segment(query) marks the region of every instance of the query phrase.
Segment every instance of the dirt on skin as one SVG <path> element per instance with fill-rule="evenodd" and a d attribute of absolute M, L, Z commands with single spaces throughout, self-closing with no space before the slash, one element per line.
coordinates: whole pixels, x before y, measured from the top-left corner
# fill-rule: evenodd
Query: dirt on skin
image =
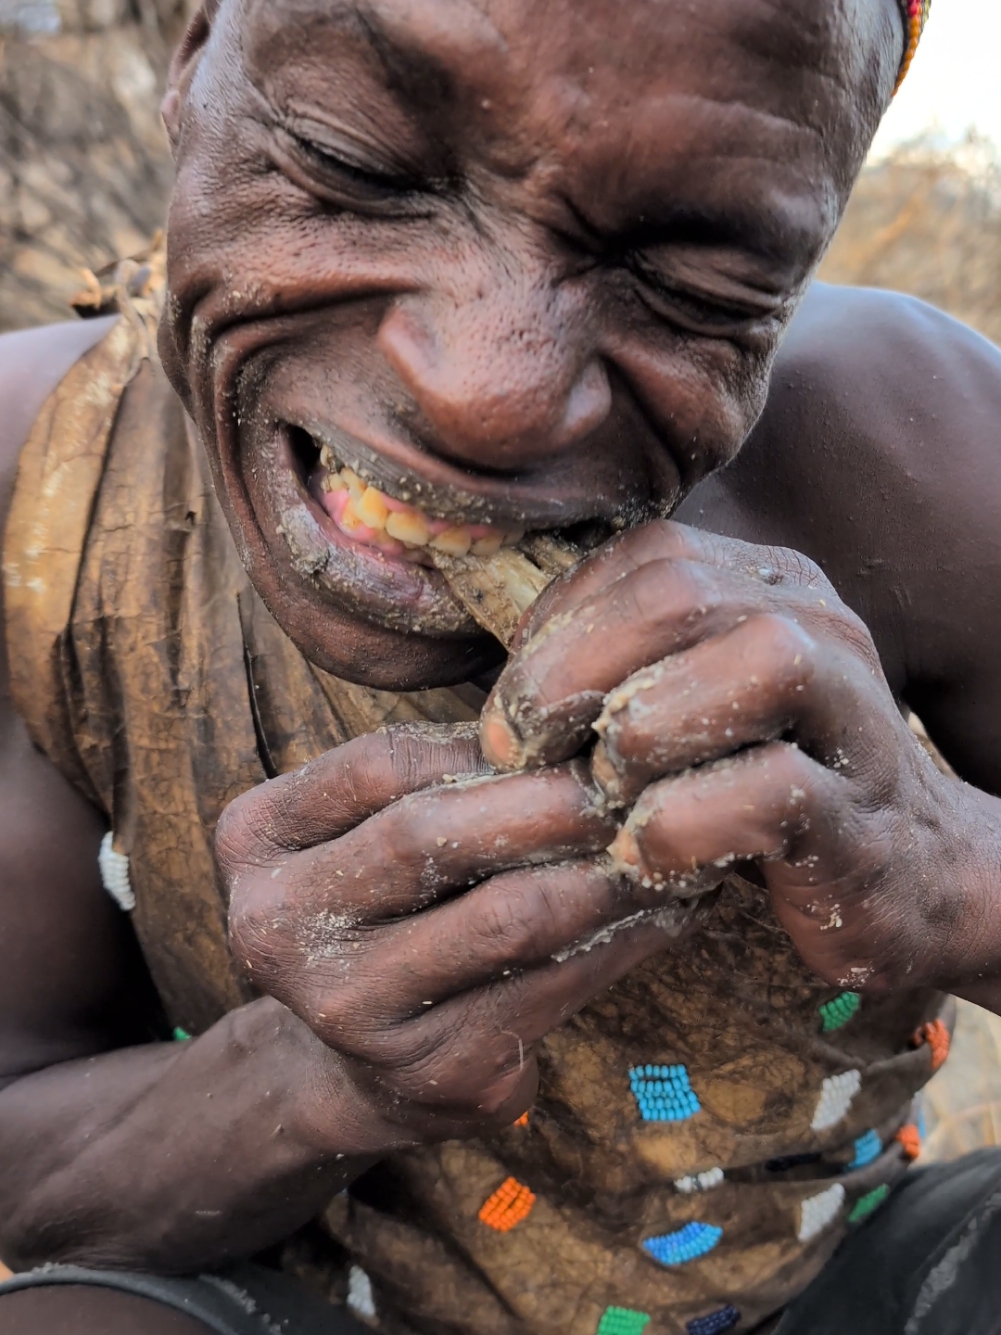
<path fill-rule="evenodd" d="M 97 270 L 119 256 L 139 251 L 162 222 L 171 175 L 169 154 L 157 111 L 168 53 L 193 5 L 190 0 L 0 0 L 0 331 L 66 318 L 69 298 L 81 288 L 81 268 Z M 946 153 L 920 143 L 904 147 L 863 173 L 820 276 L 828 281 L 890 287 L 928 299 L 996 340 L 1001 339 L 1001 166 L 986 145 L 972 140 L 958 152 Z M 1001 1144 L 1001 1019 L 962 1001 L 951 1059 L 925 1090 L 929 1136 L 923 1158 L 950 1158 L 984 1144 Z M 491 611 L 501 638 L 510 636 L 510 610 Z M 479 604 L 474 591 L 464 601 Z"/>

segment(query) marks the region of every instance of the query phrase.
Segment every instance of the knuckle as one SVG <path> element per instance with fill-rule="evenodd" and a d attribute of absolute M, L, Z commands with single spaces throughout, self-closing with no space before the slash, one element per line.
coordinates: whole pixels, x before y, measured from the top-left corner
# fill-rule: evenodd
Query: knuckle
<path fill-rule="evenodd" d="M 629 580 L 628 594 L 636 615 L 642 623 L 657 627 L 683 627 L 700 624 L 721 606 L 722 594 L 716 574 L 712 569 L 698 562 L 684 559 L 661 559 L 647 562 Z"/>
<path fill-rule="evenodd" d="M 382 1066 L 390 1066 L 407 1051 L 405 1036 L 409 1026 L 391 1014 L 392 1002 L 385 997 L 385 989 L 379 984 L 380 970 L 375 966 L 345 971 L 335 962 L 333 968 L 313 969 L 304 977 L 302 971 L 291 971 L 286 995 L 281 997 L 323 1042 L 329 1046 Z"/>
<path fill-rule="evenodd" d="M 228 931 L 231 952 L 254 981 L 261 984 L 270 982 L 280 974 L 283 959 L 288 953 L 288 943 L 276 929 L 276 914 L 255 894 L 241 892 L 232 897 L 229 908 Z"/>
<path fill-rule="evenodd" d="M 761 564 L 761 574 L 767 583 L 778 584 L 786 583 L 823 592 L 834 594 L 834 588 L 818 564 L 797 549 L 779 546 L 760 548 Z"/>
<path fill-rule="evenodd" d="M 779 808 L 807 813 L 813 805 L 816 774 L 816 764 L 793 742 L 777 742 L 768 747 L 764 758 L 768 777 Z"/>
<path fill-rule="evenodd" d="M 482 908 L 474 929 L 475 935 L 489 950 L 491 954 L 503 957 L 516 956 L 530 943 L 532 934 L 531 919 L 534 915 L 532 906 L 526 903 L 526 896 L 506 887 L 505 892 L 494 895 Z"/>
<path fill-rule="evenodd" d="M 368 1010 L 352 988 L 321 988 L 311 987 L 294 998 L 293 1009 L 308 1026 L 327 1046 L 351 1052 L 355 1056 L 367 1056 L 373 1028 Z"/>
<path fill-rule="evenodd" d="M 769 678 L 783 693 L 792 695 L 806 688 L 815 677 L 817 668 L 817 645 L 813 636 L 798 622 L 781 613 L 770 612 L 757 615 L 750 624 L 750 633 L 757 641 L 757 649 L 764 661 Z"/>
<path fill-rule="evenodd" d="M 259 846 L 254 809 L 256 789 L 235 798 L 223 811 L 216 827 L 214 842 L 216 858 L 223 876 L 227 881 L 237 873 L 240 868 L 258 860 Z"/>
<path fill-rule="evenodd" d="M 837 636 L 860 658 L 871 668 L 882 672 L 881 661 L 869 628 L 859 616 L 845 606 L 839 609 Z"/>
<path fill-rule="evenodd" d="M 428 831 L 432 826 L 438 827 L 432 816 L 436 798 L 426 794 L 407 795 L 377 815 L 378 830 L 377 837 L 380 856 L 387 866 L 393 866 L 398 875 L 404 874 L 404 869 L 412 867 L 421 857 L 430 842 L 436 853 L 438 849 L 433 839 L 429 840 Z M 442 820 L 441 826 L 448 829 L 448 823 Z"/>

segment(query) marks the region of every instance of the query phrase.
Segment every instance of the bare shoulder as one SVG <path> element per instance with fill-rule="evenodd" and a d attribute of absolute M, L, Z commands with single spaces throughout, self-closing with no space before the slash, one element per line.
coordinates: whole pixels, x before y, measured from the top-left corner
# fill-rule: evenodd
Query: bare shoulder
<path fill-rule="evenodd" d="M 937 515 L 951 529 L 960 513 L 970 524 L 993 511 L 996 494 L 983 493 L 982 484 L 1001 482 L 998 424 L 1001 410 L 1001 350 L 973 330 L 919 300 L 892 292 L 815 285 L 804 301 L 778 354 L 765 412 L 733 467 L 705 488 L 702 504 L 722 502 L 753 509 L 759 522 L 778 525 L 822 546 L 833 533 L 824 513 L 833 505 L 839 532 L 847 520 L 858 539 L 871 527 L 873 538 L 883 541 L 902 533 L 900 524 L 887 525 L 887 520 L 908 518 L 908 505 L 920 494 L 926 521 Z M 872 490 L 876 482 L 895 485 L 877 501 Z M 844 547 L 843 539 L 825 546 L 828 558 Z"/>
<path fill-rule="evenodd" d="M 871 628 L 894 691 L 939 722 L 939 732 L 974 783 L 1001 787 L 1001 762 L 988 762 L 974 738 L 1001 744 L 1001 542 L 1001 350 L 971 329 L 919 301 L 898 293 L 814 285 L 779 351 L 766 411 L 733 466 L 692 495 L 679 518 L 755 541 L 792 546 L 814 558 Z M 979 719 L 959 721 L 959 701 L 976 697 Z"/>
<path fill-rule="evenodd" d="M 105 335 L 116 317 L 85 321 L 80 320 L 0 335 L 0 516 L 5 517 L 19 452 L 44 401 L 75 362 Z"/>

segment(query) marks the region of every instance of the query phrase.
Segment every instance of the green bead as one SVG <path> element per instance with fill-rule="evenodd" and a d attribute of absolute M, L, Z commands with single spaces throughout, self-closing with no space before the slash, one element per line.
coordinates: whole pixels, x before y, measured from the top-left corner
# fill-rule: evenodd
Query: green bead
<path fill-rule="evenodd" d="M 191 1035 L 181 1027 L 175 1027 L 172 1036 L 173 1040 L 179 1042 L 187 1041 L 191 1039 Z"/>
<path fill-rule="evenodd" d="M 601 1318 L 596 1335 L 642 1335 L 651 1318 L 648 1314 L 615 1306 L 609 1306 Z"/>
<path fill-rule="evenodd" d="M 857 992 L 847 991 L 818 1007 L 822 1023 L 822 1031 L 826 1033 L 837 1030 L 849 1022 L 859 1010 L 861 1003 L 861 997 Z"/>
<path fill-rule="evenodd" d="M 870 1191 L 856 1202 L 848 1216 L 848 1224 L 854 1224 L 860 1222 L 866 1218 L 879 1207 L 889 1194 L 890 1190 L 889 1185 L 884 1183 Z"/>

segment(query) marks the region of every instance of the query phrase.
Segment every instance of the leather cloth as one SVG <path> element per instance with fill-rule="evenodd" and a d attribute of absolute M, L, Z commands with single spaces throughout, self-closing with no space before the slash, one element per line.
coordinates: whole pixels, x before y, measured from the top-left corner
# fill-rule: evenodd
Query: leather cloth
<path fill-rule="evenodd" d="M 947 1037 L 951 1003 L 932 991 L 863 1000 L 820 983 L 803 965 L 760 889 L 729 876 L 698 931 L 681 949 L 652 958 L 546 1038 L 540 1049 L 541 1087 L 527 1122 L 488 1137 L 394 1153 L 326 1209 L 322 1227 L 371 1277 L 382 1331 L 471 1335 L 696 1335 L 732 1308 L 744 1332 L 789 1304 L 819 1272 L 849 1228 L 908 1166 L 899 1132 Z M 252 994 L 227 946 L 225 896 L 213 855 L 212 835 L 222 810 L 236 795 L 353 737 L 394 722 L 469 723 L 484 698 L 473 686 L 405 693 L 371 690 L 331 676 L 309 662 L 277 625 L 251 585 L 212 489 L 205 455 L 155 356 L 158 294 L 147 265 L 120 292 L 121 321 L 72 369 L 43 408 L 23 453 L 5 542 L 4 575 L 13 698 L 35 742 L 109 819 L 115 851 L 128 858 L 135 931 L 172 1024 L 196 1036 Z"/>

